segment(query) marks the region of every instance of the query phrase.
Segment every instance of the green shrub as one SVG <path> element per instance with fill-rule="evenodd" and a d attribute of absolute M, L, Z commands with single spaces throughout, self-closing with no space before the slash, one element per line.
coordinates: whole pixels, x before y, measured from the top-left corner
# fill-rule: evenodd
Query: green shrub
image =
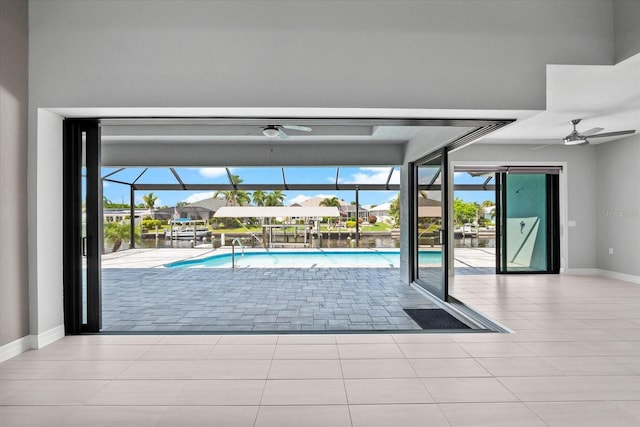
<path fill-rule="evenodd" d="M 230 229 L 237 228 L 241 227 L 241 223 L 235 218 L 219 218 L 220 224 L 219 222 L 219 227 L 222 228 L 226 228 Z"/>
<path fill-rule="evenodd" d="M 356 226 L 356 221 L 354 220 L 348 220 L 350 221 L 346 221 L 345 224 L 347 228 L 355 228 Z"/>
<path fill-rule="evenodd" d="M 142 220 L 142 228 L 148 230 L 155 230 L 156 227 L 160 228 L 162 224 L 161 220 L 157 220 L 146 218 Z"/>

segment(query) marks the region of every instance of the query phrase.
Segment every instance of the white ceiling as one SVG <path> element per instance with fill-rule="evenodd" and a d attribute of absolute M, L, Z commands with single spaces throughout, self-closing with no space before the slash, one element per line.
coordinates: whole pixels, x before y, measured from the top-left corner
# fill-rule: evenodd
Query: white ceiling
<path fill-rule="evenodd" d="M 517 119 L 513 123 L 481 139 L 480 143 L 507 144 L 561 144 L 561 139 L 572 130 L 570 119 L 582 119 L 577 131 L 585 131 L 597 127 L 609 132 L 631 129 L 640 130 L 640 53 L 618 64 L 610 66 L 548 65 L 547 70 L 547 107 L 546 111 L 480 110 L 338 109 L 291 108 L 236 108 L 232 109 L 180 108 L 145 108 L 56 109 L 52 110 L 68 117 L 120 117 L 124 119 L 108 122 L 103 128 L 103 141 L 116 143 L 139 142 L 171 143 L 188 142 L 194 143 L 236 142 L 282 144 L 295 142 L 320 144 L 324 142 L 365 143 L 403 143 L 434 131 L 439 127 L 405 126 L 371 126 L 360 123 L 340 124 L 322 122 L 323 119 L 377 118 L 404 119 Z M 288 121 L 265 119 L 263 123 L 259 117 L 289 117 L 290 124 L 310 125 L 314 130 L 310 133 L 287 131 L 289 139 L 268 138 L 261 134 L 266 125 L 284 125 Z M 156 122 L 145 121 L 135 122 L 126 118 L 163 117 L 167 119 Z M 604 143 L 629 136 L 591 139 L 592 144 Z M 207 117 L 228 117 L 230 122 L 207 122 Z M 251 119 L 251 123 L 237 123 L 240 118 Z M 181 117 L 191 117 L 190 121 L 174 121 Z"/>
<path fill-rule="evenodd" d="M 632 129 L 640 132 L 640 53 L 616 65 L 604 66 L 548 65 L 547 70 L 547 110 L 499 130 L 483 139 L 482 143 L 529 144 L 562 144 L 561 139 L 572 130 L 571 119 L 583 119 L 577 127 L 578 131 L 586 131 L 593 128 L 604 128 L 601 133 Z M 590 139 L 591 144 L 604 143 L 628 136 Z"/>
<path fill-rule="evenodd" d="M 148 142 L 161 143 L 198 142 L 205 143 L 228 142 L 264 143 L 288 143 L 309 142 L 314 143 L 347 141 L 353 143 L 361 142 L 376 143 L 404 143 L 426 128 L 421 126 L 388 126 L 315 124 L 309 125 L 303 121 L 271 120 L 266 120 L 261 124 L 216 124 L 214 120 L 209 122 L 205 119 L 199 123 L 184 124 L 180 119 L 171 125 L 169 120 L 157 125 L 147 121 L 135 125 L 130 121 L 117 121 L 109 120 L 102 127 L 102 141 L 107 143 L 112 142 Z M 265 127 L 271 125 L 286 125 L 288 124 L 301 124 L 311 127 L 312 131 L 306 132 L 289 129 L 283 129 L 287 136 L 284 140 L 280 137 L 270 138 L 265 137 L 262 132 Z"/>

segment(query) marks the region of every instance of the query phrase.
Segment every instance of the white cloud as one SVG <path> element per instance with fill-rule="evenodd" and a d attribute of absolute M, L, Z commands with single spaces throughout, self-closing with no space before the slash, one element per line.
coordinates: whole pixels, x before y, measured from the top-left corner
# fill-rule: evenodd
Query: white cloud
<path fill-rule="evenodd" d="M 227 172 L 225 168 L 209 167 L 207 168 L 199 168 L 198 170 L 200 174 L 204 177 L 210 178 L 214 178 L 222 176 L 225 176 Z"/>
<path fill-rule="evenodd" d="M 195 193 L 182 200 L 186 203 L 193 203 L 206 199 L 211 198 L 214 196 L 215 192 L 211 191 L 212 192 L 205 192 Z"/>
<path fill-rule="evenodd" d="M 389 177 L 390 167 L 365 167 L 363 168 L 359 168 L 359 171 L 346 178 L 341 178 L 339 183 L 352 184 L 386 184 L 387 180 Z M 389 184 L 400 184 L 400 175 L 399 170 L 394 169 Z"/>

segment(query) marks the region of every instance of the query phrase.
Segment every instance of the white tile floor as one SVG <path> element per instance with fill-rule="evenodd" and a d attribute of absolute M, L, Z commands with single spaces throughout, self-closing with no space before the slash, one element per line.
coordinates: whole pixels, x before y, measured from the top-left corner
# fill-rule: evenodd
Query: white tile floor
<path fill-rule="evenodd" d="M 363 426 L 596 426 L 601 427 L 640 426 L 640 285 L 596 277 L 556 276 L 457 276 L 452 294 L 515 330 L 514 334 L 414 334 L 294 335 L 90 336 L 68 337 L 41 350 L 28 352 L 0 365 L 0 426 L 260 426 Z"/>

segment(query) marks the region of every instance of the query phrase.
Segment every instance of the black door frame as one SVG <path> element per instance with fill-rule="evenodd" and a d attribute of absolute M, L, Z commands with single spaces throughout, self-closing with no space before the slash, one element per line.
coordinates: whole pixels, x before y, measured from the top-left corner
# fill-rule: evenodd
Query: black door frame
<path fill-rule="evenodd" d="M 410 184 L 411 192 L 409 199 L 411 201 L 410 206 L 411 242 L 410 246 L 411 260 L 411 281 L 445 302 L 449 300 L 449 253 L 450 249 L 449 240 L 449 173 L 448 148 L 444 147 L 410 164 L 411 176 Z M 441 228 L 439 232 L 441 247 L 441 266 L 442 270 L 441 283 L 436 284 L 420 279 L 419 272 L 418 207 L 417 195 L 419 187 L 418 176 L 419 167 L 436 158 L 440 158 L 440 185 L 430 184 L 441 193 Z"/>
<path fill-rule="evenodd" d="M 551 170 L 543 170 L 537 171 L 533 168 L 523 168 L 529 173 L 544 174 L 546 178 L 546 214 L 547 218 L 546 239 L 546 254 L 547 268 L 543 271 L 507 271 L 506 244 L 507 235 L 506 227 L 507 197 L 507 182 L 506 178 L 509 172 L 496 172 L 496 274 L 559 274 L 561 261 L 560 252 L 560 225 L 559 168 L 551 168 Z"/>
<path fill-rule="evenodd" d="M 63 204 L 64 208 L 63 223 L 64 240 L 63 245 L 63 296 L 65 327 L 65 334 L 72 335 L 87 332 L 99 332 L 102 323 L 100 266 L 102 225 L 100 220 L 102 216 L 102 210 L 100 166 L 101 162 L 100 138 L 100 122 L 96 119 L 65 119 L 63 126 Z M 86 169 L 86 184 L 85 205 L 86 237 L 82 232 L 82 178 L 83 158 Z M 83 257 L 86 257 L 86 295 L 83 295 Z M 86 301 L 86 323 L 83 317 L 83 301 Z"/>

